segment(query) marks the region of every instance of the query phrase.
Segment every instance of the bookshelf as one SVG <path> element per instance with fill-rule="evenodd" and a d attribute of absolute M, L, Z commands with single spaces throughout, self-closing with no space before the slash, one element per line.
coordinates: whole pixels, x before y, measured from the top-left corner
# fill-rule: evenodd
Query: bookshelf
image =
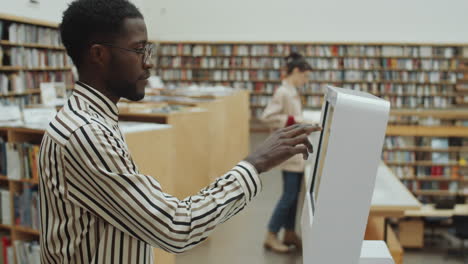
<path fill-rule="evenodd" d="M 411 191 L 424 203 L 433 203 L 440 198 L 447 197 L 455 198 L 459 202 L 466 202 L 468 191 L 468 140 L 467 127 L 460 126 L 460 122 L 468 119 L 467 114 L 459 110 L 450 111 L 446 110 L 420 110 L 416 111 L 402 110 L 396 110 L 391 113 L 398 118 L 391 118 L 390 125 L 387 131 L 387 137 L 383 149 L 382 158 L 386 163 L 407 187 Z M 426 118 L 430 118 L 431 122 L 437 125 L 421 124 L 425 122 Z M 409 120 L 401 117 L 410 117 L 414 120 Z"/>
<path fill-rule="evenodd" d="M 37 160 L 40 143 L 42 139 L 43 131 L 23 128 L 0 128 L 0 134 L 1 138 L 0 147 L 0 201 L 1 205 L 0 216 L 0 234 L 1 242 L 0 247 L 9 246 L 13 263 L 20 263 L 17 259 L 17 251 L 26 246 L 31 246 L 32 254 L 36 254 L 34 259 L 39 259 L 39 232 L 38 179 Z"/>
<path fill-rule="evenodd" d="M 366 91 L 391 101 L 394 108 L 403 109 L 450 109 L 462 106 L 468 106 L 468 75 L 463 77 L 468 70 L 468 52 L 466 46 L 457 44 L 405 43 L 322 43 L 230 42 L 202 42 L 156 42 L 158 49 L 156 62 L 158 74 L 168 86 L 187 86 L 191 84 L 220 85 L 246 89 L 251 92 L 251 114 L 254 120 L 260 116 L 285 74 L 283 58 L 293 51 L 297 51 L 303 54 L 314 69 L 310 76 L 310 82 L 301 91 L 305 108 L 317 109 L 321 107 L 323 86 L 327 84 Z M 467 98 L 466 103 L 460 99 L 464 86 Z M 463 87 L 463 80 L 467 81 Z"/>
<path fill-rule="evenodd" d="M 23 106 L 40 103 L 40 95 L 39 88 L 41 82 L 65 82 L 68 87 L 74 83 L 71 60 L 67 55 L 65 49 L 61 43 L 58 28 L 58 24 L 28 18 L 18 17 L 0 13 L 0 103 L 7 104 L 17 104 Z"/>

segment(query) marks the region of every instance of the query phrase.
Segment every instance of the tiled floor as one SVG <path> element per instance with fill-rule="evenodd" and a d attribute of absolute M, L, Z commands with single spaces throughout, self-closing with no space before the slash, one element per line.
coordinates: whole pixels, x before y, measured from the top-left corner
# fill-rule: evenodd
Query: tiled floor
<path fill-rule="evenodd" d="M 302 263 L 302 258 L 300 254 L 286 255 L 278 255 L 263 249 L 262 244 L 266 230 L 266 226 L 273 208 L 281 192 L 281 176 L 278 169 L 262 175 L 264 187 L 263 191 L 245 210 L 222 225 L 217 228 L 209 240 L 188 252 L 183 254 L 177 258 L 177 264 L 236 264 L 240 263 L 245 264 L 297 264 Z M 462 260 L 455 258 L 451 258 L 444 260 L 445 251 L 435 250 L 427 249 L 429 250 L 415 250 L 405 252 L 404 264 L 463 264 Z M 253 146 L 265 139 L 265 134 L 253 134 L 251 139 Z"/>

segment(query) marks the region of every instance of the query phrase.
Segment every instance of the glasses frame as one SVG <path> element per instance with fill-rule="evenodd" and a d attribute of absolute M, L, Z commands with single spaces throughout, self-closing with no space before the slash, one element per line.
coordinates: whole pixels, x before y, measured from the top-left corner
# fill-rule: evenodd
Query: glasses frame
<path fill-rule="evenodd" d="M 132 52 L 143 55 L 143 59 L 142 62 L 147 65 L 149 57 L 150 58 L 153 57 L 155 48 L 155 45 L 152 43 L 147 43 L 143 49 L 143 51 L 137 50 L 138 49 L 133 49 L 122 47 L 115 45 L 107 43 L 95 43 L 97 44 L 113 48 L 115 48 L 123 50 Z"/>

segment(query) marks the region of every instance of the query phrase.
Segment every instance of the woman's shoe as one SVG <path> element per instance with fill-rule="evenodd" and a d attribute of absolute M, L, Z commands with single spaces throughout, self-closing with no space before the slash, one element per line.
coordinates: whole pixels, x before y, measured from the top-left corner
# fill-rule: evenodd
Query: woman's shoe
<path fill-rule="evenodd" d="M 283 240 L 283 244 L 287 246 L 294 246 L 296 249 L 301 250 L 302 250 L 302 241 L 300 237 L 293 231 L 285 231 L 284 239 Z"/>
<path fill-rule="evenodd" d="M 274 252 L 283 254 L 287 253 L 291 252 L 290 251 L 289 247 L 285 245 L 279 240 L 278 239 L 276 234 L 268 231 L 266 239 L 264 243 L 264 247 L 269 250 L 271 250 Z"/>

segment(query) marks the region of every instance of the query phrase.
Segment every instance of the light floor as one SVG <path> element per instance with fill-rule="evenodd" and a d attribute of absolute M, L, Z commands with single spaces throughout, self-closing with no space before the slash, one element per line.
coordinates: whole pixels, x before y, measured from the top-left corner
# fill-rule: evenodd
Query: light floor
<path fill-rule="evenodd" d="M 302 258 L 300 254 L 284 255 L 278 255 L 263 249 L 262 244 L 266 230 L 266 226 L 274 206 L 281 193 L 281 173 L 277 170 L 262 174 L 263 184 L 263 190 L 245 210 L 231 219 L 227 222 L 216 229 L 210 239 L 192 250 L 177 257 L 177 264 L 257 264 L 298 264 L 302 263 Z M 443 263 L 452 264 L 463 264 L 464 262 L 458 258 L 452 257 L 447 260 L 444 259 L 445 251 L 441 250 L 425 249 L 427 250 L 419 250 L 405 251 L 404 264 L 439 264 Z M 260 143 L 266 138 L 265 134 L 255 133 L 251 135 L 251 144 L 254 146 Z"/>

